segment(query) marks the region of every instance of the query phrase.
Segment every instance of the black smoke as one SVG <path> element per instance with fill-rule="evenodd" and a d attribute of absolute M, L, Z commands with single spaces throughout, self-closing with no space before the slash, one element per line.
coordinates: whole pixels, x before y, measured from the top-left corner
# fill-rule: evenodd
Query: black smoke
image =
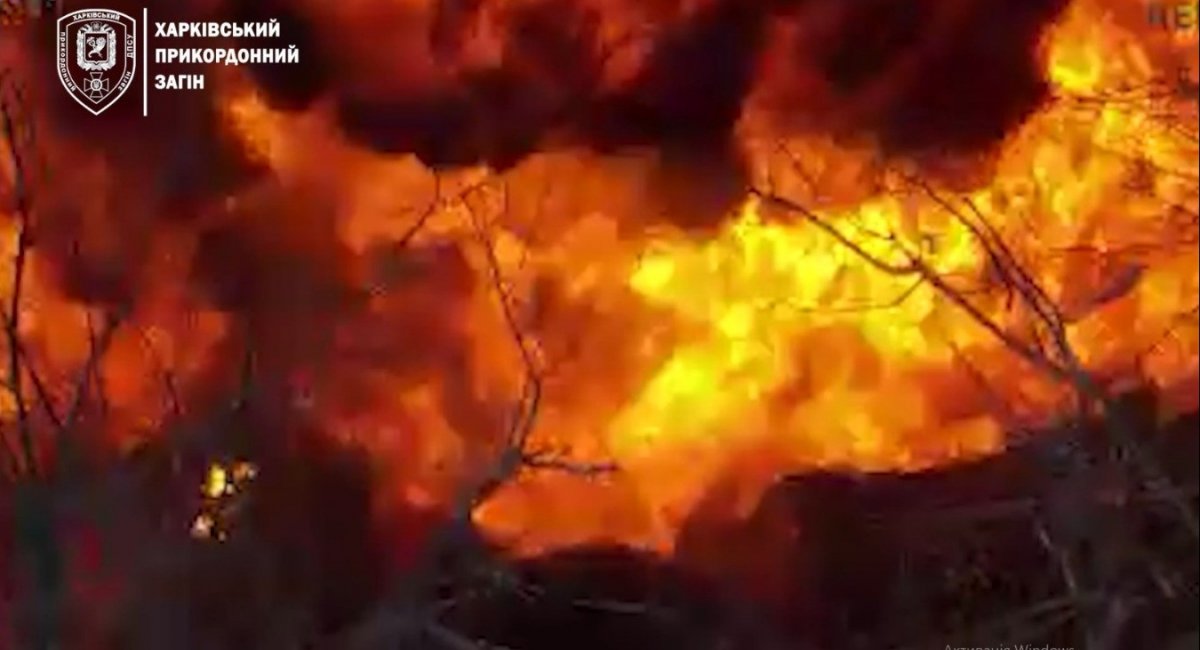
<path fill-rule="evenodd" d="M 247 19 L 278 17 L 305 50 L 304 74 L 292 66 L 262 66 L 255 76 L 280 107 L 299 107 L 319 97 L 333 97 L 342 127 L 352 139 L 378 151 L 413 153 L 434 167 L 484 163 L 503 168 L 552 142 L 567 142 L 605 152 L 648 147 L 674 152 L 704 152 L 703 159 L 730 148 L 730 135 L 756 80 L 772 21 L 834 15 L 836 19 L 817 42 L 799 43 L 794 55 L 826 80 L 836 108 L 856 117 L 851 129 L 880 137 L 897 155 L 932 149 L 977 149 L 993 144 L 1043 101 L 1046 91 L 1036 56 L 1037 42 L 1068 0 L 866 0 L 850 3 L 834 0 L 716 1 L 653 28 L 638 74 L 614 88 L 601 75 L 610 52 L 600 40 L 596 10 L 565 0 L 536 3 L 504 14 L 505 52 L 500 63 L 484 68 L 447 69 L 430 83 L 347 84 L 335 73 L 364 63 L 345 57 L 357 35 L 318 25 L 316 17 L 291 3 L 234 2 L 234 16 Z M 430 56 L 436 58 L 458 45 L 487 2 L 439 2 L 428 36 Z M 801 101 L 780 111 L 801 114 L 814 109 Z M 386 25 L 376 25 L 376 34 L 387 34 Z M 387 58 L 388 47 L 372 49 Z"/>
<path fill-rule="evenodd" d="M 230 13 L 239 20 L 278 19 L 303 52 L 304 66 L 263 65 L 252 72 L 275 107 L 298 110 L 320 99 L 331 100 L 340 127 L 350 140 L 384 154 L 413 154 L 433 168 L 485 164 L 502 171 L 538 151 L 569 145 L 603 153 L 650 150 L 659 154 L 669 213 L 690 215 L 688 225 L 704 225 L 720 218 L 743 192 L 746 173 L 732 134 L 750 95 L 762 83 L 786 88 L 792 80 L 761 78 L 774 27 L 782 22 L 817 26 L 789 48 L 790 66 L 824 82 L 789 96 L 789 102 L 771 107 L 780 124 L 875 139 L 890 156 L 971 155 L 990 150 L 1045 100 L 1047 89 L 1037 57 L 1038 41 L 1069 0 L 712 0 L 689 12 L 669 1 L 646 8 L 647 34 L 617 46 L 599 30 L 607 11 L 633 11 L 617 3 L 600 8 L 574 0 L 549 0 L 489 13 L 486 0 L 437 2 L 423 24 L 413 14 L 378 6 L 354 25 L 340 25 L 306 4 L 279 0 L 231 0 Z M 503 54 L 488 65 L 469 65 L 459 56 L 481 20 L 500 22 Z M 604 74 L 621 47 L 639 48 L 637 72 L 615 83 Z"/>

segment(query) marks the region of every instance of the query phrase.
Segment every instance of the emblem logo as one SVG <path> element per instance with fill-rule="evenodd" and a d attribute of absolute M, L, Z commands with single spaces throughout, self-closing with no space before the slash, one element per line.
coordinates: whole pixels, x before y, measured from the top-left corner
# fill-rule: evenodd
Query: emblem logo
<path fill-rule="evenodd" d="M 136 22 L 132 17 L 115 11 L 93 9 L 76 11 L 63 16 L 57 20 L 58 66 L 60 81 L 71 96 L 94 115 L 98 115 L 116 102 L 132 83 L 136 69 L 137 29 Z"/>

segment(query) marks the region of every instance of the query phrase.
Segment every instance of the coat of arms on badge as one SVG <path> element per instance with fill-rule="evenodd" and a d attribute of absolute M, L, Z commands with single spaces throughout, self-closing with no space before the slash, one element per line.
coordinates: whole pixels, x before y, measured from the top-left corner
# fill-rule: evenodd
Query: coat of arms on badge
<path fill-rule="evenodd" d="M 131 17 L 119 12 L 104 10 L 81 10 L 59 17 L 57 34 L 58 50 L 57 64 L 61 83 L 75 100 L 97 116 L 118 100 L 132 83 L 136 69 L 136 52 L 137 44 L 136 21 Z"/>

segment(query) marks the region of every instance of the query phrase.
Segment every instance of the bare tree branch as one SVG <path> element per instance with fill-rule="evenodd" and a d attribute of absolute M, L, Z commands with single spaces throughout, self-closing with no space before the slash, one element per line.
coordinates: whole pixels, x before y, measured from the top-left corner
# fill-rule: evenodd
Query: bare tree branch
<path fill-rule="evenodd" d="M 908 263 L 898 264 L 883 260 L 872 254 L 814 212 L 788 199 L 752 189 L 752 194 L 776 206 L 800 215 L 835 239 L 876 269 L 894 276 L 914 275 L 930 285 L 1013 352 L 1056 382 L 1072 387 L 1085 404 L 1094 405 L 1103 413 L 1117 447 L 1129 453 L 1145 481 L 1162 481 L 1165 474 L 1160 465 L 1138 440 L 1126 417 L 1082 364 L 1069 341 L 1064 318 L 1055 304 L 1021 265 L 999 235 L 986 221 L 974 206 L 967 202 L 975 217 L 969 219 L 926 183 L 919 181 L 919 186 L 974 234 L 981 247 L 1011 288 L 1034 313 L 1050 338 L 1051 349 L 1030 345 L 1008 331 L 988 316 L 917 254 L 901 244 L 898 237 L 887 235 Z M 1180 521 L 1193 538 L 1200 539 L 1200 526 L 1190 505 L 1181 498 L 1172 502 Z"/>
<path fill-rule="evenodd" d="M 33 476 L 38 472 L 36 454 L 24 387 L 24 378 L 19 349 L 23 289 L 30 246 L 30 220 L 31 211 L 27 172 L 24 157 L 20 150 L 22 137 L 14 119 L 12 107 L 5 101 L 0 113 L 5 141 L 13 170 L 12 189 L 17 220 L 17 248 L 13 261 L 13 281 L 6 312 L 5 332 L 8 343 L 8 382 L 16 405 L 17 428 L 24 471 Z"/>

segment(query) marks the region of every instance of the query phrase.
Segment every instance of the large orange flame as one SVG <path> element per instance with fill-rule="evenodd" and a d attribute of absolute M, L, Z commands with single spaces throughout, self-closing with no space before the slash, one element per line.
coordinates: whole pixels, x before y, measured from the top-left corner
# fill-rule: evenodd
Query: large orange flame
<path fill-rule="evenodd" d="M 582 291 L 604 296 L 602 283 L 620 275 L 633 295 L 663 315 L 636 342 L 644 373 L 639 387 L 616 407 L 595 413 L 595 400 L 568 424 L 548 417 L 539 431 L 564 442 L 595 436 L 623 470 L 610 489 L 580 486 L 578 479 L 535 477 L 499 496 L 478 513 L 487 528 L 529 550 L 570 541 L 613 538 L 667 548 L 681 520 L 718 481 L 732 482 L 740 497 L 734 508 L 752 507 L 764 484 L 779 473 L 817 467 L 911 471 L 995 451 L 1004 444 L 1004 432 L 1050 414 L 1063 396 L 958 305 L 927 283 L 881 270 L 812 222 L 773 219 L 762 201 L 749 197 L 738 216 L 713 240 L 699 243 L 669 233 L 638 243 L 636 254 L 554 254 Z M 1196 133 L 1179 133 L 1176 124 L 1195 121 L 1194 104 L 1152 94 L 1163 51 L 1145 32 L 1125 30 L 1105 7 L 1080 2 L 1047 43 L 1046 60 L 1056 99 L 1007 142 L 990 182 L 951 200 L 958 211 L 978 210 L 978 217 L 999 231 L 1023 265 L 1063 308 L 1072 346 L 1089 369 L 1118 377 L 1136 374 L 1165 389 L 1187 383 L 1196 375 Z M 850 207 L 815 208 L 817 217 L 873 256 L 899 263 L 898 242 L 921 253 L 941 276 L 957 280 L 986 317 L 1013 329 L 1028 326 L 989 278 L 989 262 L 976 235 L 935 195 L 897 191 L 879 194 Z M 818 173 L 856 172 L 855 156 L 818 142 L 790 143 Z M 590 249 L 617 235 L 598 222 L 580 222 Z"/>
<path fill-rule="evenodd" d="M 436 375 L 401 378 L 380 369 L 334 368 L 330 383 L 351 377 L 371 409 L 347 409 L 335 390 L 317 391 L 300 405 L 337 437 L 369 447 L 378 466 L 381 504 L 445 505 L 464 475 L 478 470 L 520 390 L 525 371 L 507 317 L 527 334 L 544 388 L 530 445 L 575 463 L 615 464 L 616 472 L 526 471 L 475 512 L 487 533 L 521 553 L 590 541 L 622 542 L 668 552 L 684 519 L 715 489 L 732 495 L 726 516 L 743 513 L 777 475 L 815 468 L 913 471 L 998 451 L 1008 431 L 1045 422 L 1063 407 L 1066 392 L 979 321 L 983 318 L 1027 344 L 1035 339 L 1035 314 L 1021 306 L 982 243 L 976 226 L 990 227 L 1060 309 L 1074 354 L 1099 377 L 1150 382 L 1168 396 L 1183 396 L 1197 376 L 1197 167 L 1194 99 L 1170 93 L 1181 37 L 1146 26 L 1144 8 L 1137 2 L 1078 0 L 1042 48 L 1054 99 L 1005 140 L 1002 152 L 958 192 L 923 186 L 896 165 L 886 170 L 873 146 L 815 136 L 780 138 L 749 102 L 739 125 L 739 144 L 752 162 L 754 189 L 718 231 L 702 238 L 638 218 L 658 204 L 644 185 L 652 162 L 645 157 L 605 157 L 579 151 L 537 154 L 501 175 L 481 168 L 436 174 L 412 158 L 367 154 L 338 135 L 323 105 L 298 114 L 273 112 L 249 83 L 228 71 L 222 106 L 228 124 L 284 188 L 335 188 L 341 240 L 359 254 L 351 276 L 379 290 L 371 306 L 385 336 L 404 337 L 386 326 L 394 312 L 444 308 L 436 289 L 415 287 L 402 270 L 410 254 L 386 247 L 401 240 L 418 252 L 458 243 L 479 280 L 449 322 L 466 346 Z M 166 407 L 148 407 L 146 393 L 164 353 L 176 369 L 225 333 L 222 316 L 170 323 L 188 300 L 166 289 L 143 308 L 157 344 L 124 334 L 104 368 L 119 391 L 113 406 L 128 436 Z M 25 327 L 65 368 L 87 357 L 88 339 L 52 321 L 81 314 L 45 283 L 30 284 L 41 314 Z M 946 283 L 940 287 L 900 268 L 914 256 Z M 164 260 L 156 286 L 169 287 L 180 271 Z M 13 231 L 6 225 L 4 257 L 13 253 Z M 362 339 L 364 332 L 345 322 L 343 336 Z M 787 197 L 805 212 L 790 209 L 774 197 Z M 1172 397 L 1176 409 L 1196 404 Z"/>

